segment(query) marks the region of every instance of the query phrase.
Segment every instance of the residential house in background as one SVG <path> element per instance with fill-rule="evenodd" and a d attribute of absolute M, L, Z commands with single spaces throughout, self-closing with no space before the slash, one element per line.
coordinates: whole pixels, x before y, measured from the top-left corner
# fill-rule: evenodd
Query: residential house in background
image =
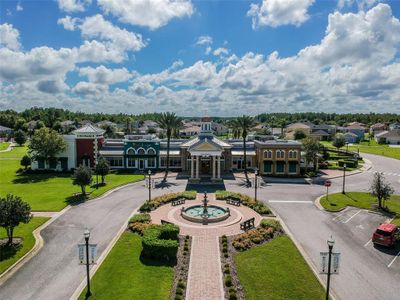
<path fill-rule="evenodd" d="M 0 124 L 0 137 L 4 137 L 8 136 L 8 135 L 13 133 L 13 129 L 9 128 L 10 127 L 2 126 Z"/>
<path fill-rule="evenodd" d="M 400 145 L 400 129 L 392 129 L 394 130 L 384 131 L 379 133 L 375 135 L 375 140 L 379 143 L 383 144 Z"/>
<path fill-rule="evenodd" d="M 400 129 L 400 122 L 395 122 L 389 125 L 389 130 Z"/>
<path fill-rule="evenodd" d="M 228 128 L 224 124 L 215 122 L 212 122 L 211 126 L 214 133 L 215 134 L 219 136 L 224 135 L 226 135 L 228 132 Z"/>
<path fill-rule="evenodd" d="M 186 127 L 180 130 L 180 136 L 185 137 L 191 137 L 199 134 L 200 130 L 200 127 L 198 126 L 188 126 L 190 127 Z"/>
<path fill-rule="evenodd" d="M 358 124 L 353 123 L 353 124 L 348 126 L 344 128 L 345 133 L 352 133 L 356 135 L 357 137 L 357 142 L 364 139 L 366 129 L 364 126 L 358 125 L 362 123 L 356 123 Z"/>
<path fill-rule="evenodd" d="M 286 126 L 286 129 L 285 138 L 290 139 L 294 139 L 294 134 L 296 130 L 303 130 L 306 135 L 310 135 L 312 127 L 314 124 L 307 122 L 308 123 L 303 123 L 297 122 L 299 123 L 293 123 Z"/>
<path fill-rule="evenodd" d="M 388 126 L 386 124 L 382 123 L 377 123 L 370 126 L 369 133 L 374 136 L 379 133 L 387 130 L 388 128 Z"/>
<path fill-rule="evenodd" d="M 63 121 L 59 124 L 61 124 L 61 130 L 63 133 L 67 133 L 71 131 L 71 129 L 75 129 L 75 121 L 67 120 L 65 121 Z"/>
<path fill-rule="evenodd" d="M 351 143 L 349 144 L 357 143 L 359 140 L 359 136 L 354 133 L 350 132 L 346 132 L 345 134 L 344 132 L 344 137 L 346 141 L 346 143 Z"/>

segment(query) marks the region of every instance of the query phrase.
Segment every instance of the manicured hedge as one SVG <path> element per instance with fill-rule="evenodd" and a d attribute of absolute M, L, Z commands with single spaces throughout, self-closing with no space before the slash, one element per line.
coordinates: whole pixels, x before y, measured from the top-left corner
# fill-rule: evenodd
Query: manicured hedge
<path fill-rule="evenodd" d="M 215 194 L 216 194 L 216 199 L 221 200 L 225 200 L 230 199 L 239 200 L 242 204 L 251 208 L 260 214 L 269 214 L 270 212 L 269 208 L 262 202 L 258 201 L 255 201 L 255 199 L 249 196 L 239 193 L 221 190 L 217 190 Z"/>
<path fill-rule="evenodd" d="M 140 214 L 136 214 L 130 219 L 128 227 L 134 232 L 138 233 L 139 235 L 143 235 L 144 231 L 151 226 L 151 218 L 150 214 L 144 213 Z"/>
<path fill-rule="evenodd" d="M 186 191 L 184 192 L 165 194 L 154 198 L 149 201 L 147 201 L 140 207 L 140 211 L 143 212 L 148 212 L 155 209 L 160 206 L 167 203 L 172 202 L 170 201 L 181 199 L 192 200 L 196 198 L 196 191 Z"/>
<path fill-rule="evenodd" d="M 169 261 L 177 259 L 176 258 L 179 245 L 178 238 L 179 231 L 179 227 L 175 225 L 171 224 L 167 224 L 163 225 L 153 225 L 146 229 L 144 232 L 142 240 L 143 256 L 151 258 L 160 259 L 165 259 Z"/>
<path fill-rule="evenodd" d="M 339 160 L 338 163 L 339 166 L 342 167 L 343 167 L 345 163 L 346 165 L 346 167 L 352 168 L 356 168 L 358 165 L 358 160 Z"/>

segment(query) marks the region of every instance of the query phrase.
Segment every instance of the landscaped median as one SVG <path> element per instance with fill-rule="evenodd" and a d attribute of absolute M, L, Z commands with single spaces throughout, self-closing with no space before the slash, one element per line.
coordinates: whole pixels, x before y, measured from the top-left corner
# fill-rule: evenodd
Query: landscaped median
<path fill-rule="evenodd" d="M 0 275 L 7 269 L 15 263 L 21 258 L 29 251 L 30 251 L 35 244 L 35 238 L 32 233 L 34 230 L 46 222 L 50 218 L 38 217 L 33 217 L 28 224 L 22 224 L 15 228 L 14 237 L 14 244 L 10 245 L 0 244 Z M 0 228 L 0 240 L 6 239 L 7 236 L 4 228 Z"/>
<path fill-rule="evenodd" d="M 20 160 L 26 153 L 27 147 L 15 147 L 12 151 L 0 153 L 0 195 L 5 195 L 9 193 L 20 196 L 23 200 L 29 203 L 33 211 L 60 211 L 69 204 L 77 202 L 77 198 L 72 195 L 80 191 L 79 187 L 72 185 L 71 173 L 59 173 L 55 172 L 39 173 L 28 173 L 18 172 L 20 168 Z M 112 189 L 125 184 L 139 181 L 144 179 L 144 175 L 135 175 L 124 172 L 115 172 L 106 176 L 106 185 L 96 189 L 95 185 L 88 190 L 89 195 L 88 198 L 92 199 L 97 197 Z M 93 182 L 96 183 L 96 176 L 93 176 Z"/>
<path fill-rule="evenodd" d="M 320 198 L 320 203 L 323 208 L 328 211 L 335 212 L 342 210 L 348 206 L 349 206 L 376 211 L 383 211 L 377 208 L 377 199 L 369 193 L 363 192 L 347 192 L 346 194 L 338 193 L 328 195 L 328 198 L 324 196 Z M 400 225 L 400 195 L 392 195 L 385 203 L 387 209 L 383 212 L 386 212 L 392 215 L 394 219 L 392 222 L 393 223 Z"/>
<path fill-rule="evenodd" d="M 161 300 L 174 299 L 178 300 L 184 299 L 189 263 L 191 240 L 189 236 L 179 236 L 179 227 L 172 224 L 157 225 L 151 223 L 150 214 L 136 214 L 130 219 L 128 228 L 119 239 L 103 263 L 93 277 L 91 283 L 92 299 L 148 299 Z M 81 294 L 79 299 L 85 299 L 86 289 Z"/>
<path fill-rule="evenodd" d="M 324 299 L 325 292 L 322 286 L 294 244 L 284 232 L 278 220 L 263 219 L 258 227 L 238 235 L 228 237 L 224 236 L 220 239 L 222 252 L 221 259 L 224 285 L 225 289 L 225 299 L 231 300 L 244 299 Z"/>

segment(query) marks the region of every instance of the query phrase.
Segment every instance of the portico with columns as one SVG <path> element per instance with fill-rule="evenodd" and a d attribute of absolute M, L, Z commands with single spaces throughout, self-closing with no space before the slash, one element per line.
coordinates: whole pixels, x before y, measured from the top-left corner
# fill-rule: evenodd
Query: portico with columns
<path fill-rule="evenodd" d="M 200 178 L 208 177 L 215 181 L 221 180 L 221 175 L 225 161 L 223 154 L 225 150 L 231 148 L 231 145 L 220 140 L 213 135 L 211 127 L 211 120 L 207 117 L 202 117 L 201 130 L 197 137 L 181 145 L 181 147 L 186 148 L 189 155 L 187 160 L 188 162 L 188 170 L 190 170 L 190 180 L 195 181 L 200 181 Z"/>

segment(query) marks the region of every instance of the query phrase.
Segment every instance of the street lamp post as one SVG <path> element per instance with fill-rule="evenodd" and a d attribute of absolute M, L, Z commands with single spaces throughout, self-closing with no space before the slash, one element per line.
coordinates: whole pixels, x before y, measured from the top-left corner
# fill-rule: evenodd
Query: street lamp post
<path fill-rule="evenodd" d="M 148 180 L 148 186 L 149 196 L 148 200 L 150 203 L 151 199 L 151 189 L 152 185 L 151 180 L 151 170 L 148 170 L 148 177 L 149 175 Z"/>
<path fill-rule="evenodd" d="M 90 282 L 89 263 L 89 242 L 90 232 L 87 228 L 84 232 L 84 235 L 86 247 L 86 263 L 87 281 L 87 287 L 86 298 L 88 298 L 92 295 L 91 293 L 90 286 Z"/>
<path fill-rule="evenodd" d="M 258 174 L 258 171 L 256 167 L 255 172 L 254 184 L 255 190 L 255 200 L 257 203 L 257 184 L 258 182 L 257 183 L 258 176 L 257 178 Z"/>
<path fill-rule="evenodd" d="M 342 190 L 342 194 L 345 194 L 345 184 L 346 168 L 347 166 L 345 162 L 343 165 L 343 183 Z"/>
<path fill-rule="evenodd" d="M 327 282 L 326 296 L 326 300 L 329 300 L 330 281 L 331 271 L 331 266 L 332 250 L 335 242 L 331 235 L 330 239 L 327 240 L 328 248 L 329 248 L 328 265 Z"/>

